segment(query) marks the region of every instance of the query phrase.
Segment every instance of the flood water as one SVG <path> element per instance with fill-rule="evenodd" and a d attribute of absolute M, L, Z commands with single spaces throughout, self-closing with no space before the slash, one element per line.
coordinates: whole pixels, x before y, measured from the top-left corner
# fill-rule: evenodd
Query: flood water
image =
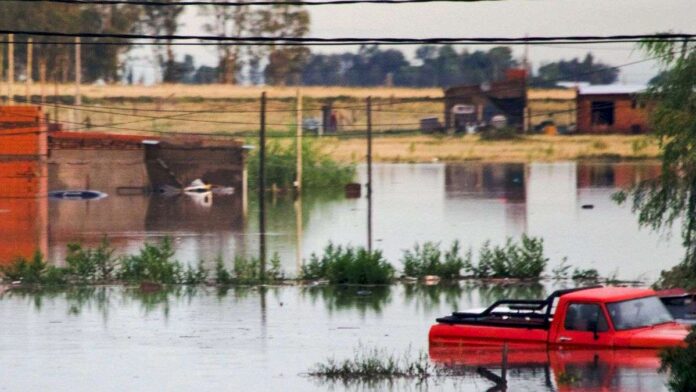
<path fill-rule="evenodd" d="M 564 285 L 548 281 L 537 286 L 509 287 L 396 285 L 392 287 L 296 287 L 217 289 L 203 288 L 144 294 L 133 288 L 105 287 L 34 293 L 13 290 L 0 295 L 0 364 L 3 374 L 0 391 L 50 390 L 55 391 L 94 390 L 295 390 L 440 390 L 487 391 L 493 384 L 475 374 L 475 366 L 484 366 L 498 372 L 498 353 L 429 352 L 433 364 L 465 367 L 456 377 L 435 377 L 422 384 L 412 380 L 376 384 L 330 383 L 305 375 L 319 361 L 352 357 L 357 348 L 379 348 L 398 354 L 428 352 L 427 333 L 435 318 L 459 309 L 485 306 L 500 298 L 539 298 Z M 398 267 L 402 250 L 418 242 L 460 240 L 463 246 L 477 248 L 487 239 L 497 244 L 523 233 L 543 237 L 551 268 L 567 257 L 570 265 L 597 268 L 604 276 L 616 272 L 623 279 L 645 278 L 648 283 L 663 269 L 678 263 L 682 250 L 678 240 L 639 228 L 629 208 L 616 205 L 609 197 L 618 189 L 655 173 L 657 166 L 652 162 L 609 163 L 595 162 L 504 164 L 467 163 L 463 164 L 376 165 L 374 172 L 374 246 Z M 190 263 L 222 256 L 228 263 L 236 253 L 255 255 L 258 251 L 258 207 L 252 194 L 246 200 L 240 193 L 203 200 L 190 198 L 115 194 L 96 201 L 60 201 L 13 199 L 0 199 L 0 216 L 10 217 L 0 227 L 0 251 L 4 256 L 19 245 L 44 249 L 52 262 L 62 264 L 66 243 L 77 241 L 95 245 L 105 234 L 119 253 L 135 253 L 144 241 L 173 236 L 179 260 Z M 666 391 L 654 354 L 595 351 L 572 353 L 510 353 L 509 391 Z M 298 248 L 304 260 L 329 242 L 365 245 L 367 206 L 365 198 L 349 199 L 342 194 L 318 191 L 306 194 L 300 204 L 287 197 L 270 198 L 268 205 L 268 253 L 278 252 L 287 274 L 296 272 Z M 359 182 L 365 183 L 365 167 L 359 167 Z M 19 208 L 27 208 L 32 214 L 16 213 Z"/>
<path fill-rule="evenodd" d="M 387 259 L 399 268 L 402 251 L 418 242 L 439 241 L 445 246 L 458 239 L 464 248 L 478 249 L 486 240 L 499 245 L 508 237 L 518 237 L 523 233 L 543 238 L 550 261 L 549 271 L 567 256 L 568 264 L 584 268 L 596 268 L 603 276 L 615 274 L 621 279 L 642 279 L 649 282 L 657 278 L 660 271 L 677 263 L 682 254 L 678 230 L 674 238 L 639 227 L 629 207 L 618 205 L 609 198 L 618 189 L 655 174 L 659 168 L 656 162 L 563 162 L 557 163 L 507 164 L 468 163 L 460 164 L 383 164 L 374 167 L 374 199 L 373 206 L 374 248 L 383 250 Z M 53 263 L 63 263 L 67 243 L 76 241 L 95 246 L 105 234 L 119 253 L 134 253 L 146 241 L 171 235 L 177 246 L 177 258 L 183 262 L 212 261 L 220 255 L 228 262 L 237 254 L 258 255 L 258 206 L 255 195 L 249 194 L 246 203 L 241 191 L 229 196 L 213 196 L 212 200 L 179 195 L 175 197 L 128 195 L 109 190 L 109 197 L 96 201 L 32 200 L 23 203 L 47 203 L 45 218 L 24 218 L 22 224 L 0 225 L 0 254 L 5 255 L 20 243 L 26 243 L 25 248 L 43 248 Z M 367 242 L 367 202 L 365 197 L 349 200 L 340 192 L 317 190 L 306 194 L 299 204 L 287 196 L 269 197 L 267 209 L 267 254 L 279 253 L 286 274 L 292 276 L 297 270 L 299 253 L 304 261 L 314 252 L 319 252 L 329 243 L 363 245 Z M 0 199 L 0 217 L 11 215 L 17 208 L 16 199 Z M 130 168 L 114 166 L 112 170 L 122 177 Z M 359 182 L 366 183 L 365 167 L 359 167 Z M 17 230 L 22 225 L 29 226 L 26 230 Z"/>
<path fill-rule="evenodd" d="M 145 391 L 158 390 L 177 391 L 210 390 L 286 391 L 429 390 L 486 391 L 494 384 L 476 374 L 478 365 L 500 374 L 500 352 L 472 353 L 461 349 L 428 351 L 427 332 L 434 319 L 453 310 L 485 305 L 499 298 L 533 298 L 545 296 L 555 287 L 540 285 L 524 287 L 476 287 L 463 285 L 453 286 L 403 286 L 362 288 L 312 287 L 240 288 L 221 291 L 212 288 L 178 289 L 172 292 L 144 294 L 133 288 L 102 287 L 38 293 L 11 291 L 0 297 L 0 318 L 3 332 L 0 336 L 0 361 L 3 377 L 0 387 L 2 391 L 50 390 L 55 391 Z M 508 386 L 510 391 L 665 391 L 665 376 L 656 372 L 659 364 L 655 354 L 636 351 L 593 350 L 573 352 L 509 352 Z M 318 361 L 351 358 L 361 346 L 363 350 L 376 348 L 399 355 L 429 353 L 432 364 L 456 369 L 455 376 L 431 378 L 424 382 L 401 380 L 368 384 L 331 382 L 305 375 Z"/>

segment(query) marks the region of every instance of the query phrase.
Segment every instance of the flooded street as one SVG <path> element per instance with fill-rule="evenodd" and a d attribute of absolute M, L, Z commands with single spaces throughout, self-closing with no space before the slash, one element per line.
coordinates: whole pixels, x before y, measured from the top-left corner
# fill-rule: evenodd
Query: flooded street
<path fill-rule="evenodd" d="M 307 287 L 236 288 L 222 291 L 212 288 L 181 288 L 146 295 L 135 288 L 109 287 L 72 288 L 62 291 L 33 293 L 14 289 L 0 296 L 0 315 L 3 332 L 0 336 L 0 362 L 6 375 L 0 385 L 2 391 L 35 390 L 155 390 L 442 390 L 485 391 L 493 385 L 475 372 L 479 365 L 499 372 L 499 353 L 477 354 L 437 350 L 429 352 L 427 333 L 435 318 L 459 309 L 483 307 L 501 298 L 542 298 L 569 283 L 545 281 L 533 286 L 405 285 L 366 288 L 325 286 Z M 497 243 L 524 233 L 542 237 L 551 260 L 547 273 L 567 256 L 569 265 L 597 269 L 604 275 L 615 273 L 623 279 L 643 278 L 649 283 L 661 270 L 677 263 L 682 251 L 679 242 L 639 228 L 629 208 L 619 206 L 609 199 L 616 190 L 648 176 L 657 168 L 653 162 L 608 163 L 572 162 L 521 164 L 387 164 L 375 166 L 374 207 L 374 243 L 398 269 L 402 251 L 417 242 L 460 240 L 463 246 L 476 249 L 487 240 Z M 241 193 L 202 200 L 181 196 L 119 195 L 116 190 L 106 190 L 110 197 L 94 201 L 22 200 L 45 218 L 23 219 L 23 230 L 1 232 L 6 244 L 38 244 L 46 249 L 51 262 L 62 264 L 69 241 L 95 245 L 106 235 L 119 254 L 135 253 L 144 241 L 173 236 L 179 260 L 190 264 L 202 259 L 211 264 L 219 255 L 229 264 L 236 253 L 255 255 L 258 250 L 257 205 L 252 194 L 246 203 Z M 509 391 L 663 391 L 666 378 L 656 371 L 659 364 L 654 352 L 624 354 L 602 350 L 574 354 L 510 352 Z M 330 242 L 363 245 L 366 239 L 367 200 L 314 191 L 303 198 L 301 220 L 297 220 L 298 205 L 289 197 L 270 198 L 268 209 L 268 255 L 277 252 L 288 276 L 296 273 L 298 244 L 304 260 Z M 456 376 L 373 384 L 330 382 L 305 375 L 318 361 L 350 359 L 359 348 L 379 348 L 398 355 L 428 353 L 433 365 L 457 368 Z M 21 202 L 3 198 L 0 210 L 12 214 Z M 359 168 L 360 183 L 365 183 L 364 167 Z"/>
<path fill-rule="evenodd" d="M 412 380 L 366 384 L 331 383 L 303 375 L 315 365 L 332 357 L 338 360 L 352 357 L 356 348 L 381 348 L 400 355 L 410 350 L 412 356 L 428 351 L 427 331 L 435 318 L 453 310 L 482 306 L 502 297 L 515 298 L 543 297 L 556 287 L 536 285 L 530 287 L 412 286 L 397 285 L 360 291 L 356 288 L 315 287 L 311 288 L 288 287 L 259 289 L 238 288 L 223 292 L 212 289 L 181 290 L 144 295 L 135 289 L 97 287 L 35 294 L 14 291 L 5 294 L 0 301 L 3 332 L 0 336 L 0 360 L 5 376 L 0 386 L 3 391 L 38 390 L 64 391 L 83 390 L 248 390 L 252 391 L 395 390 L 441 390 L 486 391 L 493 383 L 475 374 L 476 366 L 484 366 L 498 373 L 500 352 L 476 356 L 439 350 L 429 352 L 433 361 L 451 366 L 467 365 L 456 377 L 432 378 L 421 383 Z M 608 349 L 564 354 L 557 352 L 523 353 L 511 351 L 508 375 L 509 391 L 664 391 L 665 377 L 655 372 L 658 364 L 653 352 L 644 355 L 634 349 L 629 355 Z"/>
<path fill-rule="evenodd" d="M 387 259 L 399 268 L 402 251 L 418 242 L 439 241 L 446 245 L 458 239 L 465 248 L 477 249 L 486 241 L 501 245 L 508 236 L 517 237 L 524 233 L 543 238 L 550 259 L 549 271 L 566 257 L 569 265 L 585 268 L 595 268 L 604 276 L 615 274 L 622 279 L 655 280 L 660 271 L 676 264 L 683 254 L 678 231 L 673 238 L 639 228 L 636 217 L 627 206 L 619 206 L 610 199 L 613 193 L 655 173 L 658 167 L 654 162 L 632 162 L 612 163 L 582 162 L 517 164 L 481 163 L 447 164 L 376 164 L 374 171 L 374 247 L 383 251 Z M 105 234 L 119 253 L 135 253 L 144 241 L 172 235 L 177 247 L 177 258 L 183 262 L 193 263 L 203 260 L 211 264 L 218 255 L 229 262 L 237 253 L 258 254 L 258 207 L 255 194 L 250 193 L 246 204 L 240 191 L 231 196 L 215 196 L 209 202 L 182 195 L 173 197 L 132 195 L 123 195 L 116 189 L 106 189 L 110 197 L 94 201 L 48 201 L 46 224 L 39 219 L 30 221 L 23 237 L 17 240 L 17 230 L 0 228 L 0 234 L 15 246 L 18 242 L 44 243 L 51 262 L 62 263 L 68 242 L 76 241 L 95 246 Z M 286 275 L 296 274 L 298 243 L 303 260 L 329 243 L 365 245 L 367 235 L 367 202 L 365 198 L 348 199 L 341 193 L 316 190 L 307 193 L 302 200 L 300 223 L 296 218 L 298 205 L 288 196 L 268 197 L 267 220 L 267 254 L 279 253 Z M 14 200 L 4 199 L 0 201 L 0 212 L 13 209 Z M 359 182 L 366 183 L 364 167 L 359 167 Z M 115 166 L 113 170 L 127 172 L 128 168 Z"/>

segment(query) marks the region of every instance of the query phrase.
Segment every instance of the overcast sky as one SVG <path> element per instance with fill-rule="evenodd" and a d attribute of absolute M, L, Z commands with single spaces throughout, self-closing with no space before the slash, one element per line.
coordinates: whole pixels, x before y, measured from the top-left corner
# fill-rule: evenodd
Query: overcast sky
<path fill-rule="evenodd" d="M 510 0 L 506 1 L 447 3 L 338 5 L 308 7 L 311 14 L 311 37 L 411 37 L 416 38 L 439 37 L 518 37 L 529 35 L 604 35 L 667 32 L 696 33 L 696 0 Z M 567 45 L 529 46 L 529 56 L 534 66 L 564 58 L 581 57 L 590 51 L 600 60 L 616 66 L 643 59 L 644 55 L 629 44 L 616 44 L 608 45 L 590 44 L 573 46 Z M 625 67 L 621 71 L 620 81 L 626 83 L 643 83 L 656 73 L 655 63 L 647 62 Z M 215 65 L 214 48 L 178 47 L 179 53 L 194 53 L 197 64 Z M 201 18 L 192 7 L 183 18 L 182 33 L 203 34 Z M 357 49 L 353 47 L 314 47 L 314 52 L 337 52 Z M 516 56 L 522 57 L 523 45 L 514 48 Z M 411 58 L 413 47 L 400 47 Z"/>

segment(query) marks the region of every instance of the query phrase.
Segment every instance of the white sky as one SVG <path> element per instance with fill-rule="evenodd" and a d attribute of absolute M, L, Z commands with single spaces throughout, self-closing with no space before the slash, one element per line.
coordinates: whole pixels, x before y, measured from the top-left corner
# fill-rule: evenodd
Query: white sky
<path fill-rule="evenodd" d="M 311 37 L 411 37 L 416 38 L 439 37 L 479 37 L 483 36 L 514 37 L 541 35 L 605 35 L 667 32 L 696 33 L 696 0 L 510 0 L 501 1 L 466 3 L 433 3 L 386 5 L 380 4 L 321 6 L 308 7 L 311 14 Z M 572 46 L 567 45 L 529 46 L 529 56 L 534 66 L 564 58 L 582 57 L 590 50 L 597 59 L 615 66 L 643 59 L 644 55 L 629 44 L 598 45 L 592 44 Z M 626 83 L 644 83 L 656 73 L 654 61 L 626 67 L 621 70 L 620 81 Z M 179 54 L 188 53 L 193 54 L 198 64 L 214 65 L 216 61 L 213 47 L 176 47 Z M 182 19 L 181 33 L 204 34 L 201 18 L 193 7 Z M 357 47 L 314 47 L 313 52 L 330 52 L 355 51 Z M 400 47 L 411 58 L 414 47 Z M 523 46 L 514 47 L 516 56 L 522 57 Z"/>

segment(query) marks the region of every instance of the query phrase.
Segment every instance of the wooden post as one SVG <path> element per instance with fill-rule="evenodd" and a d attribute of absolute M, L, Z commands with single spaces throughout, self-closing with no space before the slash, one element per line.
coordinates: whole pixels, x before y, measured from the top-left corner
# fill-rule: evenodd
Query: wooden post
<path fill-rule="evenodd" d="M 367 231 L 368 238 L 367 245 L 368 251 L 372 252 L 372 101 L 370 96 L 367 99 L 367 174 L 368 178 L 367 185 L 367 200 L 368 204 Z"/>
<path fill-rule="evenodd" d="M 46 58 L 42 56 L 39 59 L 39 72 L 40 94 L 41 97 L 40 100 L 41 105 L 46 105 L 46 85 L 47 69 Z"/>
<path fill-rule="evenodd" d="M 13 88 L 14 80 L 14 34 L 8 34 L 8 98 L 9 104 L 13 104 L 14 100 L 14 92 Z"/>
<path fill-rule="evenodd" d="M 59 94 L 58 79 L 58 74 L 56 69 L 53 73 L 54 77 L 54 96 L 53 100 L 54 118 L 54 123 L 59 124 L 58 105 Z"/>
<path fill-rule="evenodd" d="M 302 113 L 302 98 L 301 91 L 302 90 L 298 89 L 296 99 L 296 144 L 297 142 L 296 151 L 296 168 L 297 172 L 296 177 L 296 182 L 295 186 L 298 194 L 300 194 L 302 190 L 303 172 L 303 161 L 302 140 L 303 136 Z"/>
<path fill-rule="evenodd" d="M 4 45 L 0 44 L 0 84 L 4 84 L 2 83 L 5 82 L 5 75 L 4 56 L 4 52 L 5 48 Z M 0 97 L 3 95 L 4 91 L 4 85 L 3 87 L 0 91 Z M 3 101 L 4 103 L 4 99 L 3 97 Z"/>
<path fill-rule="evenodd" d="M 81 83 L 82 70 L 81 65 L 81 37 L 75 37 L 75 97 L 74 101 L 76 107 L 74 111 L 75 112 L 74 119 L 75 123 L 80 123 L 80 118 L 78 110 L 82 103 L 81 93 L 80 89 Z"/>
<path fill-rule="evenodd" d="M 33 40 L 30 36 L 27 41 L 27 53 L 26 76 L 26 91 L 25 96 L 26 94 L 25 103 L 27 104 L 31 104 L 31 86 L 33 82 Z"/>
<path fill-rule="evenodd" d="M 260 275 L 262 279 L 265 277 L 266 250 L 265 243 L 265 188 L 266 184 L 265 171 L 265 148 L 266 142 L 265 138 L 266 116 L 266 92 L 263 92 L 261 96 L 259 147 L 259 166 L 258 185 L 259 219 L 259 249 Z"/>

